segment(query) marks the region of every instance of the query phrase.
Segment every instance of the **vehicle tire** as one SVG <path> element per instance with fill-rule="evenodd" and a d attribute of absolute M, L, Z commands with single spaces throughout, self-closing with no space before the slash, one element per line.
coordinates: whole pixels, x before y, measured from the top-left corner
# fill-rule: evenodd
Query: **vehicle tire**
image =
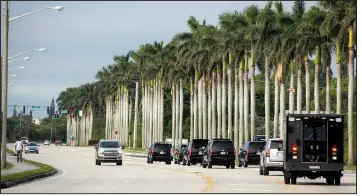
<path fill-rule="evenodd" d="M 147 159 L 147 163 L 150 163 L 150 160 L 148 156 Z"/>
<path fill-rule="evenodd" d="M 295 185 L 297 181 L 296 179 L 298 178 L 295 177 L 291 177 L 290 180 L 291 180 L 291 184 Z"/>
<path fill-rule="evenodd" d="M 284 183 L 286 184 L 290 184 L 291 178 L 284 175 Z"/>
<path fill-rule="evenodd" d="M 341 176 L 340 178 L 340 176 L 336 176 L 334 179 L 334 184 L 338 186 L 340 185 Z"/>
<path fill-rule="evenodd" d="M 263 175 L 263 170 L 261 166 L 259 164 L 259 175 Z"/>
<path fill-rule="evenodd" d="M 118 165 L 122 165 L 122 161 L 119 161 L 115 164 Z"/>
<path fill-rule="evenodd" d="M 247 168 L 248 166 L 248 162 L 246 161 L 245 160 L 243 164 L 244 168 Z"/>
<path fill-rule="evenodd" d="M 171 160 L 169 161 L 164 162 L 168 165 L 172 164 L 171 163 Z"/>
<path fill-rule="evenodd" d="M 230 165 L 231 169 L 235 169 L 235 163 L 233 163 Z"/>
<path fill-rule="evenodd" d="M 326 179 L 326 183 L 329 185 L 334 185 L 334 178 L 329 176 L 327 176 Z"/>
<path fill-rule="evenodd" d="M 203 168 L 206 168 L 207 164 L 206 165 L 204 160 L 203 159 L 201 164 Z"/>
<path fill-rule="evenodd" d="M 96 165 L 101 165 L 101 162 L 97 160 L 95 162 Z"/>
<path fill-rule="evenodd" d="M 208 168 L 211 169 L 212 167 L 212 165 L 210 161 L 207 163 Z"/>
<path fill-rule="evenodd" d="M 191 165 L 190 161 L 187 161 L 187 166 L 190 166 Z"/>
<path fill-rule="evenodd" d="M 176 159 L 174 160 L 174 164 L 177 164 L 178 163 Z"/>
<path fill-rule="evenodd" d="M 196 165 L 198 163 L 193 163 L 195 162 L 191 163 L 192 165 Z"/>
<path fill-rule="evenodd" d="M 230 165 L 226 165 L 226 169 L 229 169 L 230 167 Z"/>
<path fill-rule="evenodd" d="M 39 151 L 36 151 L 36 154 L 39 154 Z"/>
<path fill-rule="evenodd" d="M 179 157 L 177 163 L 177 164 L 181 164 L 181 159 L 183 159 Z"/>
<path fill-rule="evenodd" d="M 264 176 L 268 176 L 269 174 L 269 169 L 267 167 L 263 166 L 263 174 Z"/>
<path fill-rule="evenodd" d="M 150 160 L 150 164 L 153 164 L 153 160 L 151 158 Z"/>
<path fill-rule="evenodd" d="M 184 158 L 182 162 L 183 164 L 181 165 L 186 166 L 186 162 Z"/>

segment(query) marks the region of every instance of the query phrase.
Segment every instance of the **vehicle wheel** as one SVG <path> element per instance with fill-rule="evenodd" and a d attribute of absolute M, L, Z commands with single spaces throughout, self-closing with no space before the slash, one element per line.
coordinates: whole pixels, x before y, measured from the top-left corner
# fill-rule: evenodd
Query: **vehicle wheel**
<path fill-rule="evenodd" d="M 186 162 L 184 158 L 182 162 L 184 163 L 181 165 L 186 166 Z"/>
<path fill-rule="evenodd" d="M 263 174 L 264 176 L 268 176 L 269 174 L 269 169 L 267 167 L 263 166 Z"/>
<path fill-rule="evenodd" d="M 171 159 L 170 161 L 166 161 L 166 164 L 169 165 L 171 164 Z"/>
<path fill-rule="evenodd" d="M 203 168 L 206 168 L 207 165 L 206 165 L 204 160 L 203 159 L 201 164 Z"/>
<path fill-rule="evenodd" d="M 296 179 L 298 179 L 296 177 L 292 177 L 291 180 L 291 184 L 295 185 L 297 181 Z"/>
<path fill-rule="evenodd" d="M 210 170 L 212 167 L 212 166 L 211 162 L 208 162 L 207 165 Z"/>
<path fill-rule="evenodd" d="M 39 151 L 36 151 L 36 154 L 39 154 Z"/>
<path fill-rule="evenodd" d="M 119 161 L 115 164 L 118 165 L 122 165 L 122 161 Z"/>
<path fill-rule="evenodd" d="M 230 167 L 230 165 L 226 165 L 226 168 L 229 169 Z"/>
<path fill-rule="evenodd" d="M 178 163 L 176 159 L 174 160 L 174 164 L 177 164 Z"/>
<path fill-rule="evenodd" d="M 334 179 L 334 184 L 336 185 L 340 185 L 340 181 L 341 177 L 340 176 L 336 176 Z M 333 184 L 333 183 L 332 182 L 332 184 Z"/>
<path fill-rule="evenodd" d="M 150 164 L 153 164 L 153 160 L 151 158 L 150 160 Z"/>
<path fill-rule="evenodd" d="M 96 165 L 101 165 L 101 162 L 97 160 L 95 162 Z"/>
<path fill-rule="evenodd" d="M 188 162 L 187 160 L 187 166 L 190 166 L 191 165 L 189 160 Z"/>
<path fill-rule="evenodd" d="M 243 165 L 245 169 L 246 168 L 248 167 L 248 162 L 246 161 L 245 160 Z"/>
<path fill-rule="evenodd" d="M 181 164 L 181 160 L 183 159 L 179 158 L 178 159 L 177 164 Z"/>
<path fill-rule="evenodd" d="M 198 163 L 191 163 L 192 165 L 196 165 Z"/>
<path fill-rule="evenodd" d="M 263 175 L 263 170 L 261 166 L 259 164 L 259 175 Z"/>
<path fill-rule="evenodd" d="M 230 165 L 231 169 L 235 169 L 235 163 L 233 163 Z"/>
<path fill-rule="evenodd" d="M 150 160 L 148 156 L 147 159 L 147 163 L 150 163 Z"/>
<path fill-rule="evenodd" d="M 284 183 L 286 184 L 290 184 L 290 179 L 291 181 L 290 177 L 288 177 L 284 175 Z"/>
<path fill-rule="evenodd" d="M 330 185 L 334 185 L 334 178 L 329 176 L 327 176 L 326 181 L 327 184 Z"/>

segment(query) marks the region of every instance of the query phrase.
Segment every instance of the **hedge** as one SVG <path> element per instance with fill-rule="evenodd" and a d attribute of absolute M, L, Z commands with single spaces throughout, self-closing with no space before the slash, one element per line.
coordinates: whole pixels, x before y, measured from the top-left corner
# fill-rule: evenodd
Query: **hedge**
<path fill-rule="evenodd" d="M 88 140 L 88 145 L 94 145 L 99 143 L 99 139 L 92 139 Z"/>

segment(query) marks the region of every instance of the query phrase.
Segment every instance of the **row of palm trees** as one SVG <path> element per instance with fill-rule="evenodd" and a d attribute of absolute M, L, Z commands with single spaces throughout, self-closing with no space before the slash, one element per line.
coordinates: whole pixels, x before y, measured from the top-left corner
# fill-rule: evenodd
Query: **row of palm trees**
<path fill-rule="evenodd" d="M 172 141 L 174 145 L 180 144 L 183 136 L 184 108 L 184 87 L 190 84 L 190 116 L 191 122 L 189 139 L 198 138 L 210 139 L 218 137 L 234 139 L 236 149 L 246 141 L 255 139 L 255 67 L 265 72 L 265 134 L 268 139 L 273 129 L 273 137 L 285 137 L 286 94 L 289 90 L 289 113 L 295 113 L 294 95 L 296 91 L 296 113 L 311 112 L 311 103 L 314 105 L 314 113 L 320 113 L 319 71 L 326 72 L 326 113 L 341 113 L 341 66 L 348 63 L 349 74 L 348 101 L 348 163 L 354 165 L 353 132 L 353 79 L 356 32 L 356 1 L 321 1 L 306 11 L 304 1 L 295 1 L 292 12 L 285 11 L 280 1 L 270 1 L 261 9 L 254 5 L 249 6 L 242 11 L 226 12 L 219 16 L 219 26 L 207 24 L 205 20 L 201 23 L 193 16 L 187 21 L 190 31 L 176 34 L 171 42 L 166 45 L 162 42 L 142 45 L 137 51 L 130 51 L 127 55 L 114 57 L 115 63 L 99 71 L 96 76 L 99 81 L 76 88 L 69 88 L 61 93 L 57 101 L 62 108 L 72 106 L 73 110 L 88 110 L 83 117 L 75 116 L 75 124 L 79 123 L 97 106 L 106 110 L 106 138 L 116 138 L 128 145 L 132 108 L 132 102 L 134 95 L 134 79 L 142 83 L 142 147 L 146 148 L 154 141 L 164 140 L 164 90 L 172 88 Z M 331 111 L 331 106 L 329 88 L 331 56 L 336 54 L 337 66 L 337 111 Z M 271 103 L 270 80 L 274 69 L 274 126 L 270 127 L 271 114 L 270 107 Z M 312 57 L 314 60 L 314 103 L 311 100 L 310 62 Z M 302 92 L 303 74 L 305 78 L 305 103 L 303 108 Z M 286 89 L 287 79 L 290 85 Z M 296 89 L 294 79 L 296 75 Z M 70 125 L 73 120 L 68 120 Z"/>

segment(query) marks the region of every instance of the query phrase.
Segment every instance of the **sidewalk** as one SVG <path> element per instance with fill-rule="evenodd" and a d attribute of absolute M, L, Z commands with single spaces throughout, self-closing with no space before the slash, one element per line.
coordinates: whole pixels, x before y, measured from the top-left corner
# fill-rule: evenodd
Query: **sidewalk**
<path fill-rule="evenodd" d="M 25 172 L 23 171 L 38 169 L 39 167 L 35 165 L 29 163 L 23 162 L 25 161 L 17 163 L 17 159 L 16 156 L 13 156 L 7 153 L 7 162 L 11 163 L 13 166 L 12 168 L 8 169 L 1 170 L 1 176 L 4 176 L 20 172 Z M 24 157 L 23 158 L 24 160 Z"/>

